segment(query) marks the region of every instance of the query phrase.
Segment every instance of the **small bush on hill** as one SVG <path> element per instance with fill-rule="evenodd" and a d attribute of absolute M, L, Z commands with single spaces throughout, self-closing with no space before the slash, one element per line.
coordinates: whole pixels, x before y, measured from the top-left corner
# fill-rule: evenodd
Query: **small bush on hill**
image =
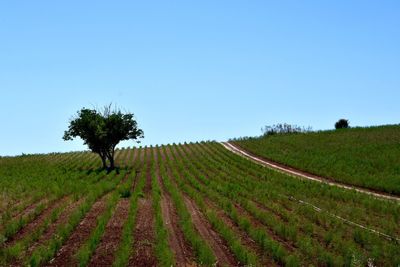
<path fill-rule="evenodd" d="M 338 120 L 335 124 L 335 129 L 340 129 L 349 128 L 349 121 L 345 119 L 342 119 Z"/>
<path fill-rule="evenodd" d="M 269 135 L 284 134 L 289 134 L 312 132 L 312 129 L 310 126 L 306 128 L 307 127 L 302 127 L 285 123 L 281 123 L 274 125 L 270 126 L 266 126 L 261 129 L 264 135 L 265 136 Z"/>

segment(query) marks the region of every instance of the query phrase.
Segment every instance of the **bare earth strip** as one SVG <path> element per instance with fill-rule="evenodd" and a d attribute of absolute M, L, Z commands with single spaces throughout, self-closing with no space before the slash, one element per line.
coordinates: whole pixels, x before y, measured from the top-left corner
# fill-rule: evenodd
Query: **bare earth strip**
<path fill-rule="evenodd" d="M 128 266 L 147 266 L 149 267 L 157 265 L 157 262 L 154 251 L 155 234 L 154 223 L 154 214 L 152 206 L 151 189 L 151 176 L 149 168 L 147 168 L 146 184 L 144 190 L 145 198 L 139 199 L 138 204 L 138 211 L 136 219 L 136 224 L 134 232 L 134 239 L 133 254 L 130 259 Z M 151 151 L 147 151 L 148 155 Z"/>
<path fill-rule="evenodd" d="M 179 226 L 179 218 L 171 197 L 167 191 L 160 175 L 159 165 L 157 165 L 156 171 L 161 190 L 162 197 L 161 198 L 161 209 L 162 215 L 164 219 L 164 223 L 167 229 L 169 238 L 169 243 L 175 257 L 176 266 L 196 266 L 194 253 L 192 248 L 189 243 L 185 240 L 184 235 L 182 231 Z M 161 160 L 166 161 L 165 154 L 161 152 Z"/>
<path fill-rule="evenodd" d="M 195 259 L 193 251 L 191 247 L 185 240 L 184 235 L 181 229 L 179 228 L 178 215 L 174 206 L 171 198 L 165 189 L 160 176 L 158 174 L 158 181 L 162 190 L 161 205 L 161 210 L 164 221 L 165 226 L 168 232 L 169 244 L 174 254 L 175 258 L 176 266 L 195 266 Z"/>
<path fill-rule="evenodd" d="M 235 266 L 237 265 L 234 257 L 222 238 L 213 230 L 211 224 L 209 223 L 196 205 L 191 199 L 184 194 L 184 200 L 188 210 L 191 215 L 192 220 L 195 227 L 198 232 L 203 239 L 209 244 L 213 251 L 217 259 L 217 266 Z M 171 147 L 167 147 L 166 152 L 169 158 L 173 158 L 172 154 Z M 172 174 L 170 165 L 167 170 L 170 177 L 172 181 L 176 182 Z"/>
<path fill-rule="evenodd" d="M 58 226 L 59 226 L 68 222 L 67 221 L 70 216 L 75 210 L 84 200 L 84 198 L 82 198 L 72 203 L 63 210 L 63 211 L 55 222 L 49 226 L 49 227 L 40 237 L 37 241 L 28 248 L 28 255 L 32 255 L 31 254 L 38 246 L 42 245 L 51 238 L 56 231 Z"/>
<path fill-rule="evenodd" d="M 34 211 L 39 205 L 44 204 L 46 205 L 48 200 L 44 198 L 45 199 L 38 200 L 38 201 L 31 204 L 26 207 L 21 211 L 16 214 L 15 213 L 12 217 L 12 219 L 16 219 L 17 217 L 21 218 L 25 217 L 34 212 Z"/>
<path fill-rule="evenodd" d="M 116 209 L 111 219 L 108 223 L 106 227 L 105 232 L 100 243 L 92 257 L 89 266 L 111 266 L 114 260 L 114 255 L 117 248 L 122 238 L 121 235 L 124 223 L 128 217 L 128 213 L 130 204 L 129 199 L 121 199 L 117 205 Z"/>
<path fill-rule="evenodd" d="M 326 178 L 318 176 L 283 165 L 270 160 L 263 159 L 243 150 L 237 146 L 232 144 L 228 142 L 223 142 L 220 144 L 230 151 L 247 159 L 251 160 L 256 163 L 263 166 L 277 171 L 293 177 L 311 180 L 329 185 L 338 187 L 350 190 L 354 190 L 358 192 L 370 195 L 376 198 L 383 199 L 398 201 L 400 202 L 400 197 L 378 192 L 373 191 L 363 188 L 340 183 L 338 182 L 334 182 Z"/>
<path fill-rule="evenodd" d="M 206 198 L 205 201 L 209 207 L 213 209 L 217 212 L 218 216 L 236 235 L 236 236 L 240 237 L 240 239 L 241 243 L 254 252 L 258 257 L 263 266 L 279 266 L 272 259 L 272 258 L 266 255 L 265 254 L 261 247 L 257 245 L 255 241 L 245 232 L 241 230 L 239 226 L 233 221 L 231 219 L 223 210 L 218 209 L 216 205 Z"/>
<path fill-rule="evenodd" d="M 224 240 L 213 230 L 210 224 L 204 217 L 196 205 L 191 199 L 184 195 L 184 200 L 187 207 L 191 215 L 192 221 L 200 235 L 211 247 L 217 259 L 217 266 L 237 266 L 237 263 L 233 255 L 229 249 L 226 245 Z"/>
<path fill-rule="evenodd" d="M 68 197 L 66 196 L 58 200 L 57 200 L 52 203 L 40 213 L 40 215 L 26 225 L 12 237 L 5 242 L 6 246 L 15 244 L 18 241 L 24 238 L 28 235 L 30 234 L 48 218 L 49 218 L 53 210 L 57 209 L 59 207 L 65 203 L 65 201 L 68 201 Z"/>
<path fill-rule="evenodd" d="M 107 199 L 110 195 L 110 193 L 104 196 L 94 204 L 83 220 L 80 223 L 73 233 L 59 251 L 55 258 L 46 266 L 76 266 L 77 262 L 74 256 L 77 251 L 90 235 L 96 224 L 97 217 L 105 211 Z"/>

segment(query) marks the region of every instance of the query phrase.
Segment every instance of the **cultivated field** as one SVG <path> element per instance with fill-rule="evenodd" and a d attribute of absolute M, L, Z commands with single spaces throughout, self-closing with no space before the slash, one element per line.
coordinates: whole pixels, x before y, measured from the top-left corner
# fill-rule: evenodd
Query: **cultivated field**
<path fill-rule="evenodd" d="M 400 262 L 400 205 L 396 202 L 376 199 L 367 195 L 314 182 L 301 180 L 267 169 L 230 152 L 217 142 L 202 143 L 119 150 L 117 154 L 117 164 L 121 166 L 120 172 L 107 173 L 95 170 L 100 164 L 96 155 L 89 153 L 75 153 L 27 156 L 0 159 L 1 220 L 0 233 L 1 242 L 0 266 L 38 265 L 49 266 L 191 266 L 199 265 L 238 266 L 250 265 L 259 266 L 397 266 Z"/>
<path fill-rule="evenodd" d="M 330 178 L 334 180 L 396 195 L 400 195 L 400 125 L 384 126 L 364 128 L 355 128 L 336 131 L 327 131 L 302 134 L 278 135 L 256 138 L 248 138 L 234 141 L 233 143 L 256 155 L 314 174 Z"/>

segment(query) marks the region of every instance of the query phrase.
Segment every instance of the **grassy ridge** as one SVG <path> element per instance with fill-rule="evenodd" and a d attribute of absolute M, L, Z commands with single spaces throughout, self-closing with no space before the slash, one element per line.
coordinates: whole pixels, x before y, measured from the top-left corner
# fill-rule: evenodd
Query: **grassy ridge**
<path fill-rule="evenodd" d="M 243 148 L 259 156 L 270 159 L 312 173 L 334 179 L 338 181 L 398 195 L 400 195 L 400 126 L 396 125 L 364 128 L 357 128 L 335 131 L 327 131 L 303 134 L 281 135 L 253 138 L 245 138 L 232 141 Z"/>

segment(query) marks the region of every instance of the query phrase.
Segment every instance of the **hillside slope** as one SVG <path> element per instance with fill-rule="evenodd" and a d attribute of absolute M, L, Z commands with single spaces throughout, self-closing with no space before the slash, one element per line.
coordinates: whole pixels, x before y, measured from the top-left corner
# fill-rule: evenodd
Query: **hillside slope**
<path fill-rule="evenodd" d="M 364 128 L 357 128 L 335 131 L 325 131 L 305 134 L 281 135 L 253 138 L 246 138 L 233 141 L 233 143 L 254 154 L 310 173 L 330 178 L 334 180 L 396 195 L 400 195 L 400 126 L 395 125 Z"/>
<path fill-rule="evenodd" d="M 0 266 L 192 266 L 196 265 L 213 266 L 340 266 L 397 266 L 400 262 L 400 206 L 396 202 L 379 200 L 367 195 L 310 181 L 305 181 L 262 167 L 227 150 L 217 142 L 195 143 L 119 150 L 116 161 L 121 168 L 119 172 L 106 173 L 97 169 L 101 164 L 96 155 L 89 153 L 77 153 L 29 156 L 0 159 L 0 193 L 2 205 L 0 211 Z"/>

